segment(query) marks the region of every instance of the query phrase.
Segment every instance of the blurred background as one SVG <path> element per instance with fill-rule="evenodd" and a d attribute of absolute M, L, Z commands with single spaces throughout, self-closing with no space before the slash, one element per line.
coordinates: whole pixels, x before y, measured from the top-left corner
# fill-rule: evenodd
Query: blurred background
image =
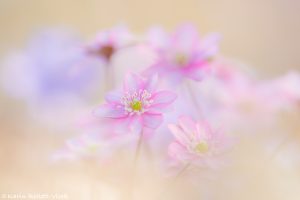
<path fill-rule="evenodd" d="M 107 1 L 99 0 L 0 0 L 0 57 L 2 58 L 9 52 L 23 47 L 35 31 L 45 27 L 69 27 L 83 34 L 85 38 L 93 37 L 97 31 L 122 23 L 128 25 L 133 32 L 143 33 L 152 25 L 161 25 L 169 30 L 184 22 L 191 22 L 195 24 L 201 33 L 218 32 L 222 34 L 221 53 L 226 56 L 240 61 L 250 66 L 262 77 L 272 77 L 291 70 L 300 70 L 300 11 L 300 0 L 294 0 L 152 0 L 111 0 Z M 89 199 L 90 192 L 88 171 L 81 165 L 66 165 L 52 166 L 48 164 L 46 156 L 62 145 L 67 134 L 63 132 L 59 134 L 52 134 L 51 130 L 39 125 L 35 125 L 26 117 L 24 105 L 19 101 L 13 100 L 0 91 L 0 193 L 20 193 L 24 192 L 68 194 L 69 199 Z M 233 174 L 246 176 L 246 183 L 226 187 L 220 185 L 220 189 L 216 188 L 216 199 L 299 199 L 300 193 L 300 173 L 297 165 L 285 167 L 275 162 L 266 162 L 257 140 L 243 142 L 243 149 L 239 156 L 249 158 L 247 162 L 237 165 L 236 171 L 227 172 L 227 177 Z M 109 195 L 98 199 L 118 199 L 111 192 L 110 186 L 104 185 L 97 190 L 102 194 Z M 299 129 L 291 128 L 295 135 Z"/>

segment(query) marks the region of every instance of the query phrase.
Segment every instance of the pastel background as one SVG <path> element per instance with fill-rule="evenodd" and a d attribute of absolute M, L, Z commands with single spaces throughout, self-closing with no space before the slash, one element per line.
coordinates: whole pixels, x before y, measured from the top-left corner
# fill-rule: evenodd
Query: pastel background
<path fill-rule="evenodd" d="M 0 54 L 1 58 L 8 52 L 22 47 L 31 35 L 41 28 L 51 26 L 66 26 L 77 30 L 87 38 L 92 36 L 99 30 L 123 23 L 128 25 L 132 31 L 142 33 L 150 26 L 159 24 L 170 30 L 182 22 L 193 22 L 202 33 L 217 32 L 222 34 L 221 50 L 222 54 L 231 58 L 236 59 L 248 65 L 256 71 L 259 77 L 271 77 L 290 70 L 300 70 L 300 1 L 296 0 L 154 0 L 111 0 L 107 1 L 95 0 L 0 0 Z M 23 104 L 8 97 L 0 90 L 0 193 L 20 193 L 24 192 L 41 193 L 65 193 L 69 195 L 69 199 L 86 199 L 90 192 L 90 172 L 96 169 L 91 170 L 81 165 L 66 165 L 50 166 L 46 157 L 59 147 L 68 134 L 64 132 L 56 133 L 40 125 L 36 125 L 24 114 L 25 109 Z M 292 164 L 282 164 L 279 160 L 267 161 L 261 143 L 268 139 L 266 135 L 247 141 L 242 141 L 239 152 L 234 153 L 236 157 L 241 159 L 233 171 L 228 171 L 224 176 L 224 180 L 216 189 L 216 199 L 247 199 L 298 200 L 300 195 L 300 163 L 298 158 L 293 160 Z M 97 183 L 97 191 L 99 199 L 118 199 L 109 185 Z M 299 113 L 293 118 L 288 118 L 285 125 L 293 137 L 299 135 Z M 299 154 L 298 136 L 294 143 L 283 149 L 282 156 Z M 226 179 L 233 176 L 243 176 L 245 182 L 232 186 L 226 186 Z M 277 135 L 279 139 L 285 136 Z"/>

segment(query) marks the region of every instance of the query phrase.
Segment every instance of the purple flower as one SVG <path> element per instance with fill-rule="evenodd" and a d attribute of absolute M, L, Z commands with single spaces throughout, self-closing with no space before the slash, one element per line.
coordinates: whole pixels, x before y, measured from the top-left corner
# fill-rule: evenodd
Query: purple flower
<path fill-rule="evenodd" d="M 70 32 L 63 30 L 54 30 L 50 29 L 42 32 L 33 38 L 25 51 L 15 54 L 7 60 L 4 75 L 4 85 L 8 92 L 16 96 L 24 99 L 33 104 L 38 103 L 52 103 L 55 101 L 64 101 L 67 99 L 83 99 L 91 96 L 98 87 L 101 74 L 101 70 L 99 64 L 96 59 L 88 58 L 81 46 L 80 40 Z"/>

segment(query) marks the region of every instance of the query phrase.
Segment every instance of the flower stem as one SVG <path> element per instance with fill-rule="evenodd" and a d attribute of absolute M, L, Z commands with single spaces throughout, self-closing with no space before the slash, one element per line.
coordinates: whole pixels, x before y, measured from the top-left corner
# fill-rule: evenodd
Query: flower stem
<path fill-rule="evenodd" d="M 276 147 L 271 155 L 270 159 L 272 160 L 276 158 L 280 152 L 284 149 L 284 146 L 285 148 L 287 144 L 289 144 L 291 138 L 292 137 L 288 136 L 284 138 L 277 147 Z"/>
<path fill-rule="evenodd" d="M 132 199 L 133 200 L 134 198 L 134 190 L 137 176 L 138 162 L 140 156 L 141 150 L 143 139 L 143 131 L 141 131 L 137 144 L 137 145 L 134 158 L 133 164 L 132 181 L 131 186 L 129 191 L 129 195 L 128 199 Z"/>
<path fill-rule="evenodd" d="M 111 62 L 109 61 L 105 67 L 105 74 L 104 72 L 105 76 L 104 78 L 105 80 L 105 92 L 107 92 L 114 88 L 115 84 L 114 72 L 114 68 Z"/>
<path fill-rule="evenodd" d="M 185 83 L 186 89 L 187 90 L 192 101 L 192 102 L 196 108 L 196 109 L 200 114 L 202 110 L 201 108 L 201 105 L 200 105 L 196 96 L 190 84 L 188 83 L 190 82 L 187 82 Z"/>
<path fill-rule="evenodd" d="M 174 179 L 174 182 L 178 180 L 186 171 L 191 165 L 191 163 L 187 163 L 177 174 Z"/>
<path fill-rule="evenodd" d="M 191 165 L 191 163 L 187 163 L 177 174 L 173 179 L 173 180 L 171 185 L 168 185 L 168 186 L 164 191 L 160 193 L 159 198 L 160 199 L 162 199 L 162 196 L 166 194 L 167 194 L 168 191 L 178 180 L 187 170 Z"/>
<path fill-rule="evenodd" d="M 136 152 L 135 150 L 134 165 L 134 172 L 135 172 L 137 167 L 138 161 L 140 155 L 141 149 L 143 138 L 143 131 L 141 131 L 137 145 Z"/>

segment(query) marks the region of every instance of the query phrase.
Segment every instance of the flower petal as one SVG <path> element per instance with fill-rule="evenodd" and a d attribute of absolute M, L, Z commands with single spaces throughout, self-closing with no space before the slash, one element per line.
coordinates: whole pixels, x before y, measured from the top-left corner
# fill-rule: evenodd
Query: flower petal
<path fill-rule="evenodd" d="M 126 92 L 130 92 L 130 93 L 138 91 L 139 89 L 143 89 L 143 87 L 144 81 L 142 77 L 138 75 L 133 73 L 130 73 L 126 75 L 124 83 L 124 91 Z"/>
<path fill-rule="evenodd" d="M 154 75 L 153 75 L 149 78 L 145 84 L 144 89 L 148 89 L 146 90 L 151 93 L 152 92 L 154 92 L 157 86 L 158 82 L 158 75 L 156 74 Z"/>
<path fill-rule="evenodd" d="M 174 142 L 170 144 L 168 148 L 168 152 L 169 156 L 174 159 L 182 162 L 189 160 L 190 160 L 194 157 L 186 150 L 186 148 L 179 143 L 178 142 Z"/>
<path fill-rule="evenodd" d="M 216 33 L 214 33 L 205 37 L 201 42 L 201 55 L 202 59 L 206 59 L 212 57 L 216 55 L 219 49 L 219 45 L 218 44 L 221 37 L 220 34 Z"/>
<path fill-rule="evenodd" d="M 214 135 L 214 133 L 211 128 L 209 124 L 205 121 L 199 121 L 196 126 L 197 131 L 195 131 L 199 134 L 197 134 L 198 140 L 208 140 L 212 139 L 212 138 Z"/>
<path fill-rule="evenodd" d="M 190 141 L 189 137 L 187 135 L 181 128 L 176 125 L 171 124 L 169 125 L 168 126 L 169 130 L 171 131 L 173 135 L 176 139 L 177 141 L 183 145 L 189 145 Z"/>
<path fill-rule="evenodd" d="M 156 104 L 151 106 L 147 109 L 147 113 L 154 113 L 152 114 L 156 113 L 156 114 L 168 112 L 171 110 L 172 110 L 173 106 L 169 104 Z"/>
<path fill-rule="evenodd" d="M 145 113 L 143 116 L 143 125 L 146 127 L 150 128 L 155 129 L 159 127 L 163 121 L 163 119 L 162 114 L 155 114 Z"/>
<path fill-rule="evenodd" d="M 130 120 L 130 124 L 129 125 L 130 131 L 131 131 L 136 134 L 140 134 L 142 130 L 143 124 L 142 125 L 142 120 L 140 116 L 132 116 Z"/>
<path fill-rule="evenodd" d="M 171 104 L 177 97 L 178 96 L 174 93 L 169 91 L 161 91 L 156 93 L 155 93 L 152 98 L 153 102 L 153 105 L 158 104 Z"/>
<path fill-rule="evenodd" d="M 180 26 L 179 26 L 175 32 L 172 38 L 173 39 L 172 44 L 173 42 L 173 47 L 181 51 L 185 52 L 189 52 L 199 45 L 199 35 L 197 29 L 193 25 L 189 24 L 185 24 Z"/>
<path fill-rule="evenodd" d="M 122 93 L 120 92 L 115 91 L 113 92 L 109 92 L 105 97 L 106 101 L 110 103 L 120 103 L 122 97 Z"/>
<path fill-rule="evenodd" d="M 189 117 L 185 116 L 181 116 L 179 119 L 179 124 L 181 128 L 182 128 L 184 132 L 188 133 L 192 133 L 196 131 L 196 123 Z"/>
<path fill-rule="evenodd" d="M 123 107 L 119 105 L 109 104 L 105 104 L 101 106 L 94 110 L 94 115 L 98 117 L 111 118 L 122 118 L 127 116 L 126 112 L 125 112 Z"/>

